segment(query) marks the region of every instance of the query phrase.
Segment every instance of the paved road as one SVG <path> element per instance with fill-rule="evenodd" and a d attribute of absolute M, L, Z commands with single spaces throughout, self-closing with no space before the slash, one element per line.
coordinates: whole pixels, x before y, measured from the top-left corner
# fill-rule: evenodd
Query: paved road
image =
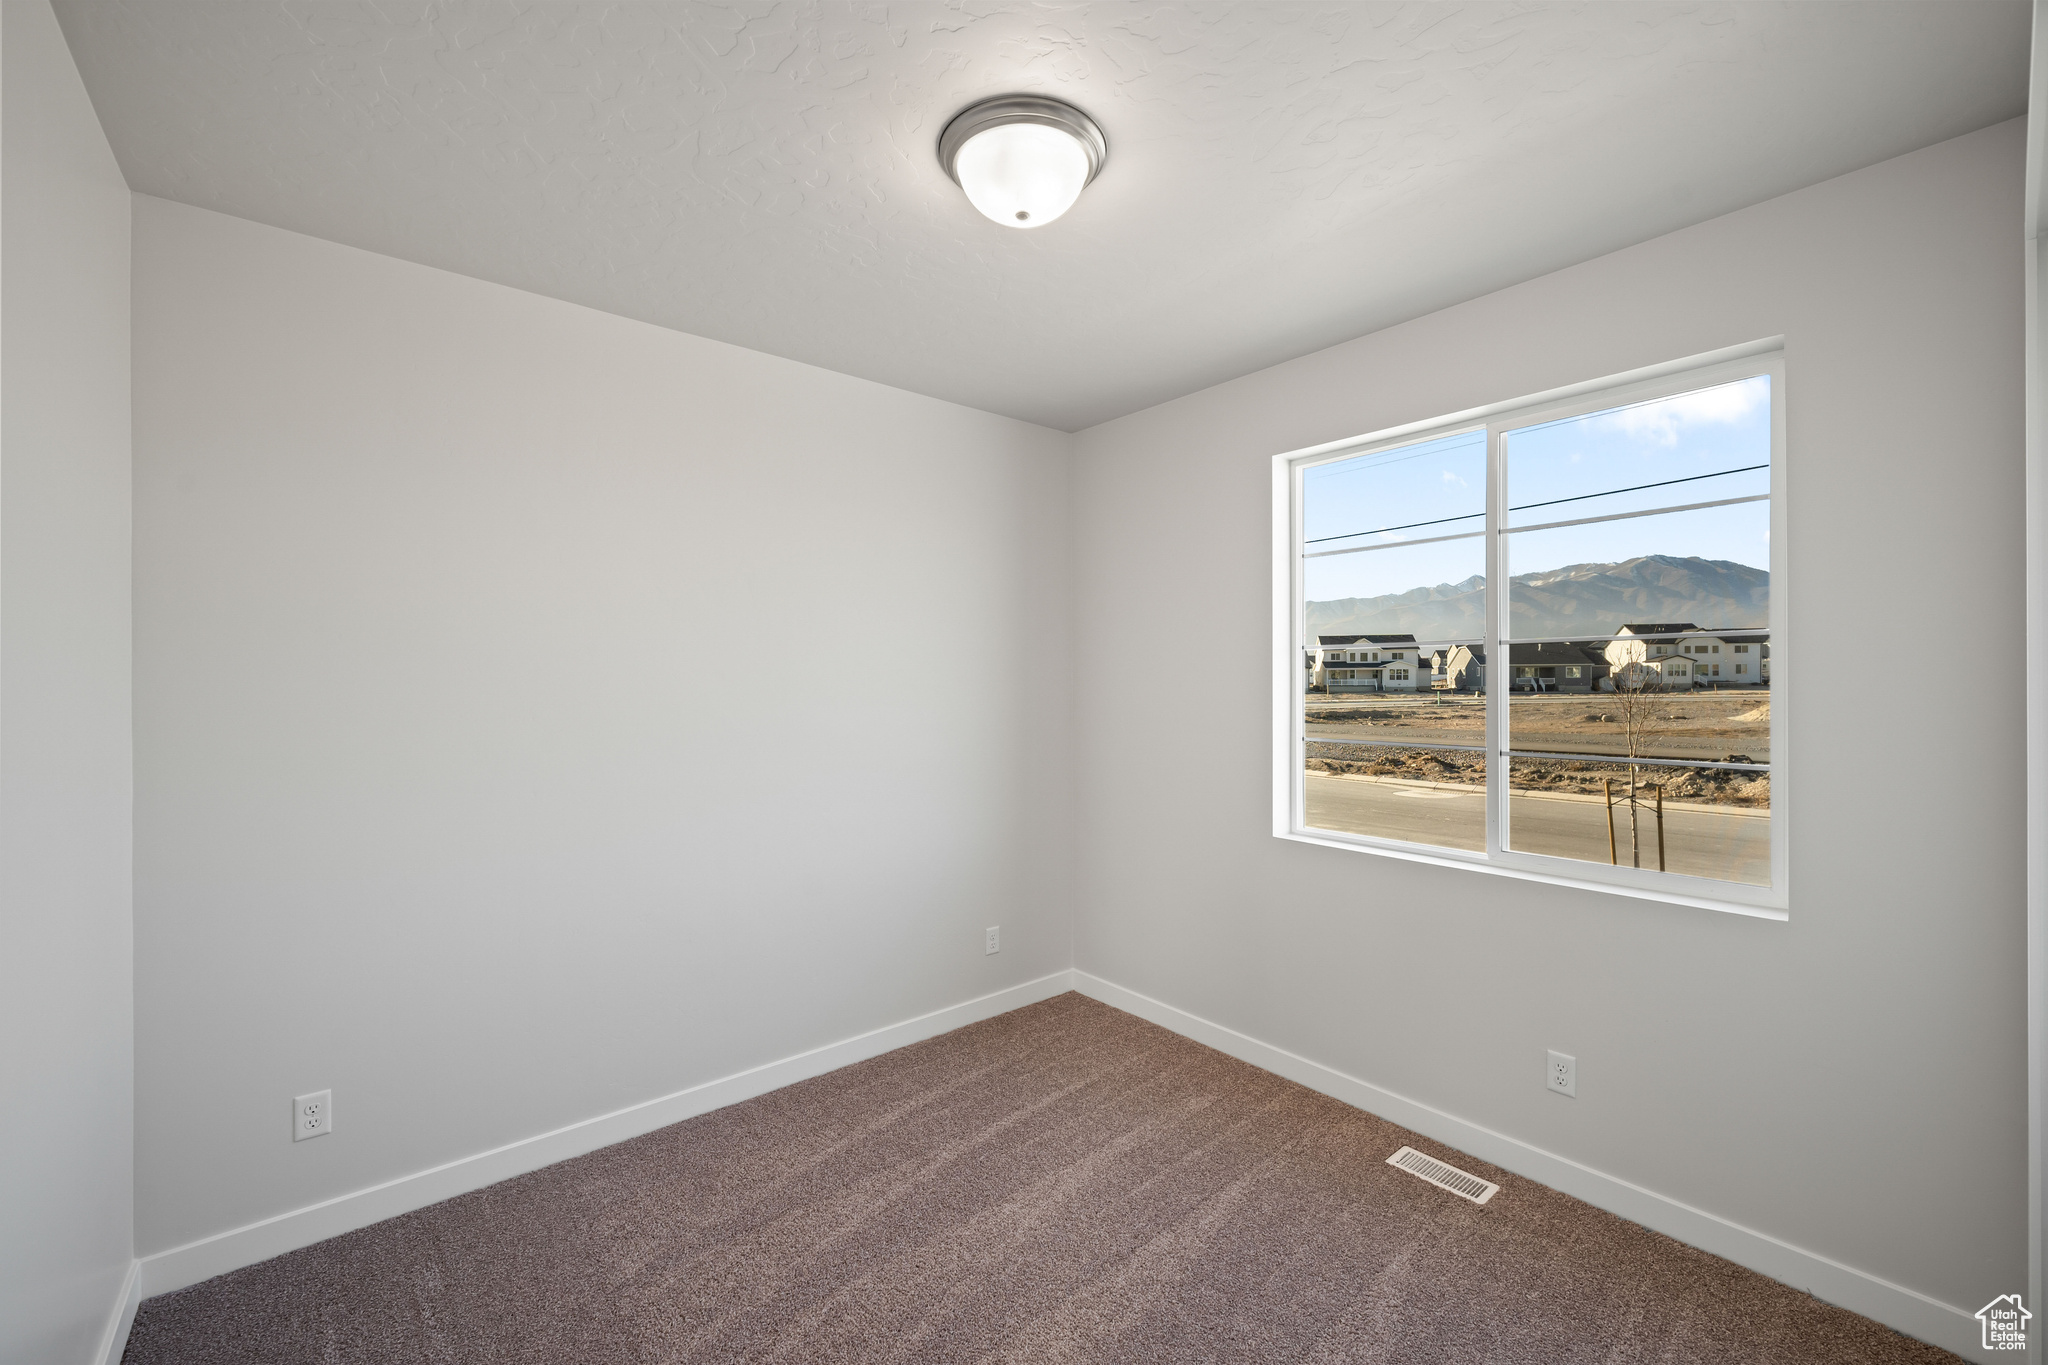
<path fill-rule="evenodd" d="M 1484 849 L 1484 793 L 1343 778 L 1310 772 L 1306 784 L 1308 823 L 1314 827 L 1477 850 Z M 1769 882 L 1769 820 L 1763 811 L 1715 811 L 1678 806 L 1665 811 L 1666 865 L 1669 871 L 1760 884 Z M 1527 796 L 1510 799 L 1511 845 L 1524 851 L 1604 863 L 1608 861 L 1606 811 L 1602 802 Z M 1642 831 L 1646 865 L 1655 867 L 1655 826 L 1646 818 Z M 1617 813 L 1621 858 L 1628 859 L 1627 828 Z"/>

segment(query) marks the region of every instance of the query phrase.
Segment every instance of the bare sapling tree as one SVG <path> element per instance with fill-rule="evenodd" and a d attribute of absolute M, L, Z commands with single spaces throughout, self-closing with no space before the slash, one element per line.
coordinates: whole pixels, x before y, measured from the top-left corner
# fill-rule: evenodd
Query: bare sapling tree
<path fill-rule="evenodd" d="M 1642 660 L 1631 660 L 1613 669 L 1611 677 L 1617 715 L 1621 724 L 1628 763 L 1625 802 L 1627 808 L 1632 866 L 1641 867 L 1641 840 L 1640 817 L 1646 802 L 1638 795 L 1648 784 L 1642 780 L 1647 775 L 1635 760 L 1648 756 L 1653 739 L 1667 727 L 1668 716 L 1658 713 L 1661 698 L 1673 689 L 1662 670 Z"/>

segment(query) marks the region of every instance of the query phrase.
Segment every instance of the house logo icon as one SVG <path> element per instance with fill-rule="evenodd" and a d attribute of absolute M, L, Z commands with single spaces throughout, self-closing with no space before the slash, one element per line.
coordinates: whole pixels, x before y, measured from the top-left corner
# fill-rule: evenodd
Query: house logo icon
<path fill-rule="evenodd" d="M 1982 1347 L 1988 1351 L 2024 1351 L 2026 1347 L 2026 1324 L 2032 1316 L 2023 1306 L 2020 1295 L 2016 1293 L 1997 1297 L 1974 1315 L 1982 1324 Z"/>

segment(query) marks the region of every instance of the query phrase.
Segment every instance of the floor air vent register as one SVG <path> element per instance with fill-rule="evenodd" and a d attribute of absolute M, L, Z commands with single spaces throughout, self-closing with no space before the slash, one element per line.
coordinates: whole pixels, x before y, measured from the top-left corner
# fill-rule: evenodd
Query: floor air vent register
<path fill-rule="evenodd" d="M 1484 1204 L 1499 1191 L 1500 1186 L 1459 1170 L 1405 1145 L 1387 1159 L 1387 1163 L 1410 1173 L 1433 1185 L 1478 1204 Z"/>

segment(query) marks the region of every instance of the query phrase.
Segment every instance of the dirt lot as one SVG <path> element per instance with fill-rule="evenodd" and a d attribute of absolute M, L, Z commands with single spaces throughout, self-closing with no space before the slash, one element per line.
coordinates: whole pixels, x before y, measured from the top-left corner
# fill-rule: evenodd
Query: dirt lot
<path fill-rule="evenodd" d="M 1307 710 L 1311 769 L 1467 785 L 1484 785 L 1483 753 L 1316 743 L 1317 736 L 1469 744 L 1484 744 L 1484 703 L 1476 697 L 1362 698 L 1325 705 L 1312 696 Z M 1771 753 L 1768 692 L 1683 693 L 1655 700 L 1645 753 L 1663 757 L 1742 762 L 1767 762 Z M 1510 716 L 1513 748 L 1556 752 L 1623 752 L 1625 728 L 1612 695 L 1552 695 L 1512 698 Z M 1769 805 L 1769 775 L 1714 769 L 1656 768 L 1639 770 L 1649 782 L 1663 784 L 1665 799 L 1753 807 Z M 1604 779 L 1626 779 L 1626 770 L 1611 761 L 1564 759 L 1516 759 L 1511 779 L 1516 789 L 1601 794 Z"/>

